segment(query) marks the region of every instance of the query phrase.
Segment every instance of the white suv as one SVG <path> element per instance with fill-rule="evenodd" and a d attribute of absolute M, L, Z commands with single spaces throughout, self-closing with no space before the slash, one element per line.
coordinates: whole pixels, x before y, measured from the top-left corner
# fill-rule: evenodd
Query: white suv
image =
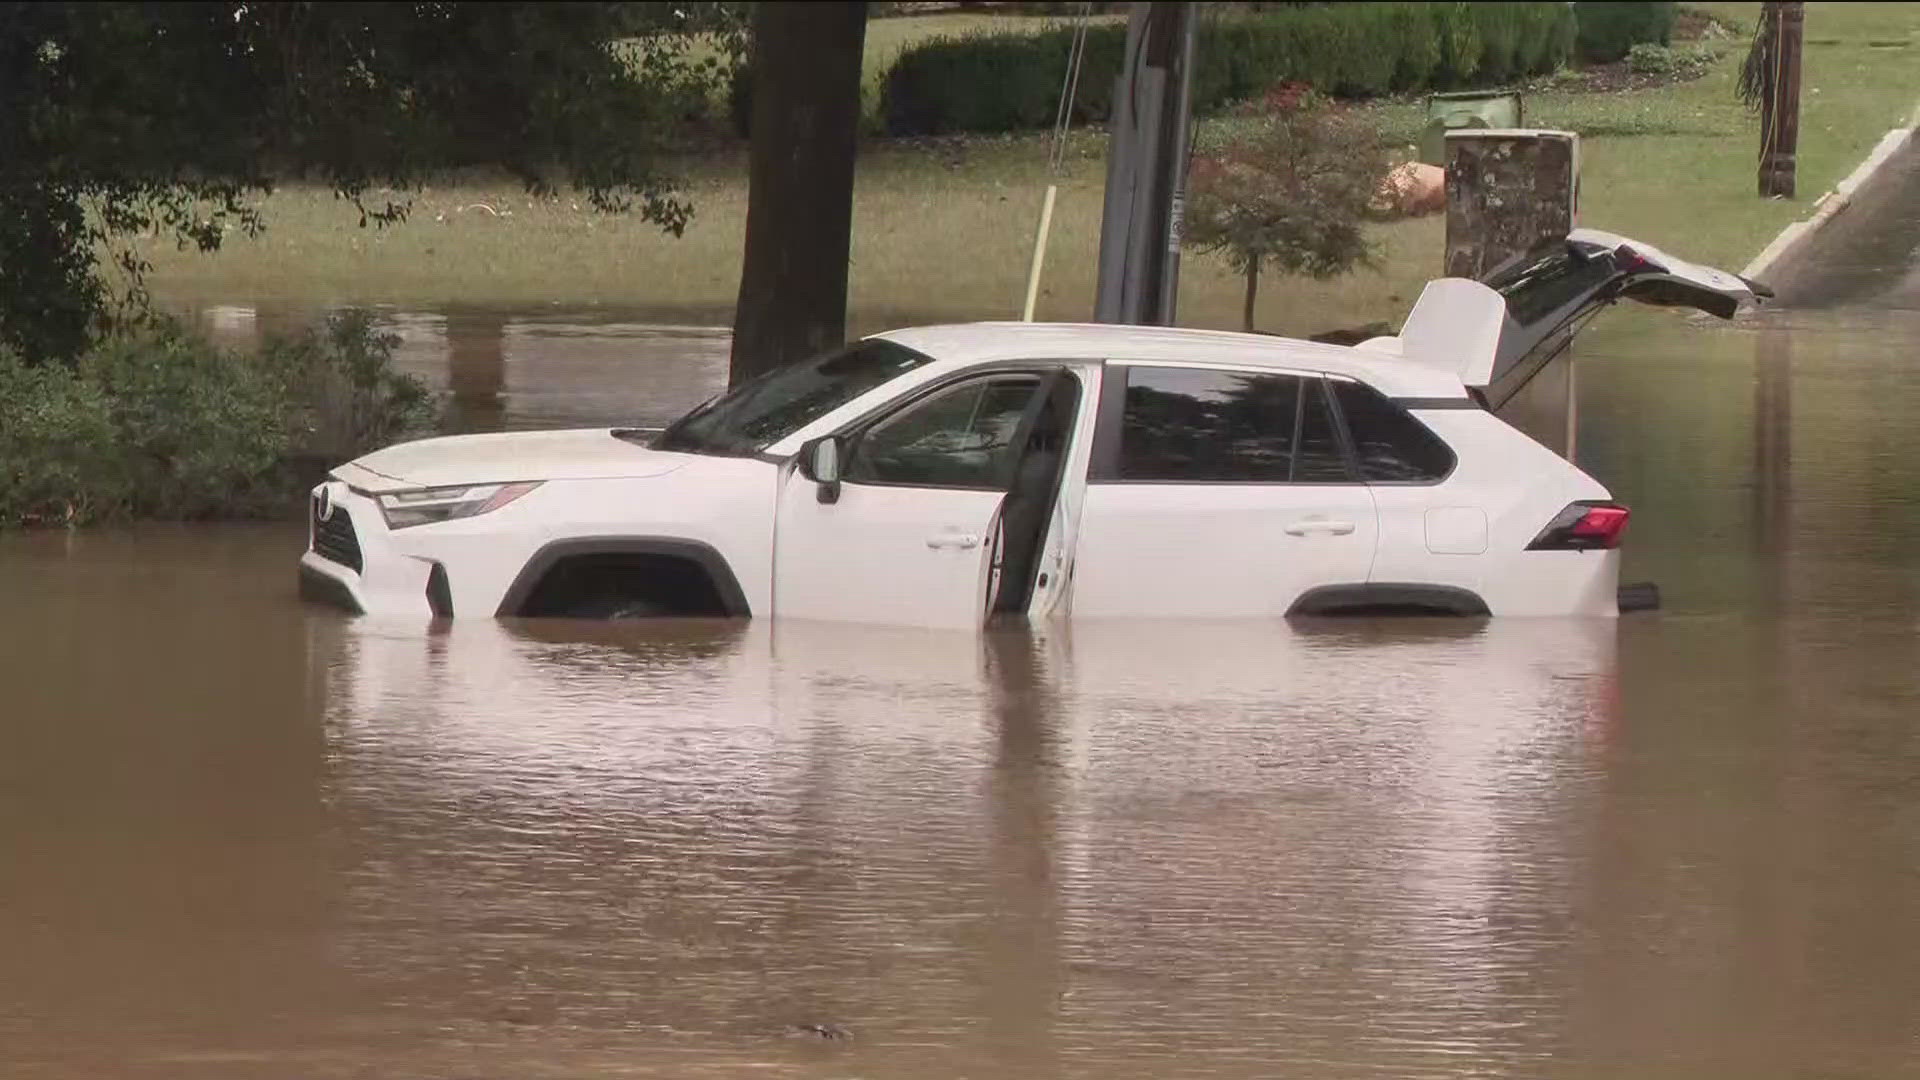
<path fill-rule="evenodd" d="M 1619 540 L 1629 515 L 1597 481 L 1497 418 L 1486 406 L 1535 372 L 1593 308 L 1620 296 L 1728 313 L 1755 295 L 1753 284 L 1605 234 L 1579 233 L 1483 284 L 1450 278 L 1430 283 L 1399 336 L 1346 346 L 1221 332 L 1128 326 L 993 323 L 908 329 L 870 337 L 736 387 L 659 432 L 607 429 L 457 436 L 400 444 L 339 467 L 312 495 L 312 542 L 301 562 L 303 593 L 367 613 L 524 616 L 745 615 L 971 627 L 998 613 L 1083 617 L 1243 617 L 1403 611 L 1477 615 L 1615 614 Z"/>

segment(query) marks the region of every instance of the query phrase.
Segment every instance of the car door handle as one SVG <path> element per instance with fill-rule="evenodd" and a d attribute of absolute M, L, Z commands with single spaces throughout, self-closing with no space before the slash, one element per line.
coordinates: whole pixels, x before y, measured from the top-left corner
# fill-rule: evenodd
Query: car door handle
<path fill-rule="evenodd" d="M 1352 534 L 1357 529 L 1353 522 L 1314 519 L 1294 522 L 1285 527 L 1285 532 L 1294 536 L 1306 536 L 1318 534 L 1342 536 Z"/>
<path fill-rule="evenodd" d="M 979 547 L 982 538 L 977 534 L 947 533 L 928 537 L 925 542 L 929 549 L 950 549 L 967 550 Z"/>

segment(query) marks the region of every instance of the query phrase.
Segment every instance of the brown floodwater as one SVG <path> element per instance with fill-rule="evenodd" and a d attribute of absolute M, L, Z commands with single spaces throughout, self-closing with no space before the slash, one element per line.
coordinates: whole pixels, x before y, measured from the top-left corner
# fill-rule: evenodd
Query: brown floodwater
<path fill-rule="evenodd" d="M 1636 508 L 1627 574 L 1662 584 L 1667 609 L 1614 621 L 1094 624 L 965 635 L 790 624 L 391 623 L 300 607 L 292 593 L 297 527 L 177 527 L 0 537 L 0 1076 L 25 1080 L 434 1077 L 1411 1077 L 1858 1078 L 1920 1075 L 1920 288 L 1909 273 L 1920 216 L 1891 214 L 1874 231 L 1910 238 L 1878 271 L 1825 282 L 1794 307 L 1730 326 L 1620 310 L 1585 340 L 1580 357 L 1580 460 Z M 660 419 L 710 393 L 724 365 L 725 336 L 579 315 L 406 315 L 410 364 L 456 390 L 466 427 Z"/>

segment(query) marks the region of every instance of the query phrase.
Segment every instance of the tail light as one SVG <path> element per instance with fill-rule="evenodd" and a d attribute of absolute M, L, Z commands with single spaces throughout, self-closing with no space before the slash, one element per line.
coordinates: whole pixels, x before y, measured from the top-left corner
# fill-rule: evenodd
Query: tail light
<path fill-rule="evenodd" d="M 1557 515 L 1528 546 L 1528 550 L 1596 550 L 1613 549 L 1619 546 L 1630 516 L 1629 508 L 1618 503 L 1595 501 L 1574 502 Z"/>
<path fill-rule="evenodd" d="M 1624 273 L 1651 272 L 1665 272 L 1667 268 L 1651 260 L 1639 250 L 1628 243 L 1617 246 L 1614 253 L 1616 268 Z"/>

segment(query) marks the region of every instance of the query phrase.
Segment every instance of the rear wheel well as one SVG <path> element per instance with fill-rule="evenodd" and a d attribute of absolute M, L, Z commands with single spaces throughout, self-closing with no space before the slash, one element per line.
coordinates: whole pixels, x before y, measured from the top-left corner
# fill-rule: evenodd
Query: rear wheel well
<path fill-rule="evenodd" d="M 532 560 L 504 598 L 497 614 L 533 617 L 607 617 L 608 610 L 680 616 L 729 616 L 749 614 L 734 578 L 712 550 L 695 545 L 608 547 L 573 545 L 563 542 Z"/>
<path fill-rule="evenodd" d="M 1490 614 L 1486 604 L 1477 594 L 1456 587 L 1433 585 L 1369 583 L 1317 587 L 1302 594 L 1289 611 L 1288 616 L 1356 616 L 1371 617 L 1416 616 L 1480 617 Z"/>

